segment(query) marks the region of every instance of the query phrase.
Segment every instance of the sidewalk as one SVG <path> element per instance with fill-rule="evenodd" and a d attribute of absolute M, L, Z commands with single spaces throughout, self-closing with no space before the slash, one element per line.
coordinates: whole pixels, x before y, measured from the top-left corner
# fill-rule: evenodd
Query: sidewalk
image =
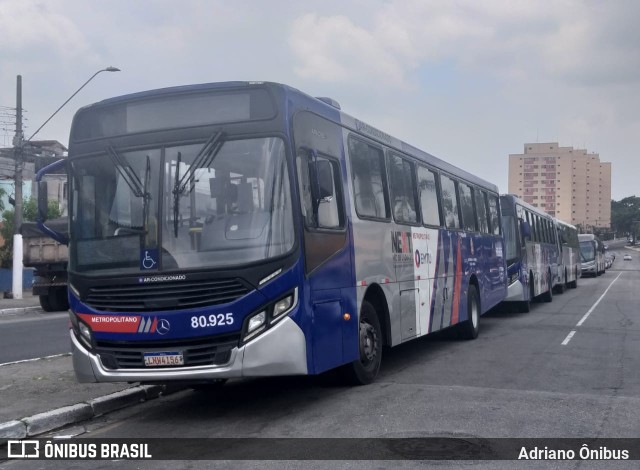
<path fill-rule="evenodd" d="M 4 313 L 21 313 L 27 309 L 40 308 L 39 297 L 33 295 L 30 289 L 23 291 L 23 299 L 10 299 L 0 298 L 0 315 Z"/>
<path fill-rule="evenodd" d="M 3 439 L 18 439 L 35 436 L 64 426 L 93 418 L 118 409 L 180 390 L 183 387 L 172 387 L 170 391 L 161 386 L 142 386 L 123 383 L 97 383 L 81 384 L 77 382 L 73 369 L 72 359 L 70 355 L 65 355 L 0 365 L 0 445 Z M 39 298 L 26 291 L 21 299 L 0 299 L 0 315 L 19 315 L 32 309 L 39 309 Z"/>

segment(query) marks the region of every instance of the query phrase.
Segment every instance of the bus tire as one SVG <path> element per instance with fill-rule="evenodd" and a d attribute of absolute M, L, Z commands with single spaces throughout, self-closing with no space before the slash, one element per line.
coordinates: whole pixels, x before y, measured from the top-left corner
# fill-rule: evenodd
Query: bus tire
<path fill-rule="evenodd" d="M 50 312 L 54 311 L 51 304 L 49 295 L 40 295 L 39 298 L 39 302 L 41 307 L 43 311 L 48 312 Z"/>
<path fill-rule="evenodd" d="M 568 284 L 569 288 L 577 288 L 577 285 L 578 273 L 576 268 L 575 273 L 575 279 Z"/>
<path fill-rule="evenodd" d="M 359 323 L 359 346 L 360 358 L 342 367 L 341 371 L 344 379 L 347 383 L 354 385 L 364 385 L 372 383 L 375 379 L 378 373 L 381 364 L 383 340 L 382 332 L 378 316 L 374 307 L 369 301 L 364 300 L 361 307 Z"/>
<path fill-rule="evenodd" d="M 479 331 L 480 309 L 480 303 L 477 289 L 474 284 L 470 284 L 468 290 L 468 303 L 467 301 L 468 318 L 460 324 L 459 329 L 460 336 L 464 339 L 470 340 L 477 338 Z"/>
<path fill-rule="evenodd" d="M 553 289 L 552 282 L 551 273 L 552 272 L 548 271 L 548 288 L 547 292 L 543 293 L 541 297 L 542 301 L 547 302 L 552 302 L 553 298 Z"/>
<path fill-rule="evenodd" d="M 69 309 L 67 291 L 67 287 L 53 287 L 49 289 L 48 301 L 51 311 L 65 311 Z"/>
<path fill-rule="evenodd" d="M 564 281 L 563 284 L 563 288 L 562 293 L 568 289 L 570 288 L 570 284 L 568 280 L 568 272 L 565 267 Z"/>
<path fill-rule="evenodd" d="M 527 301 L 522 301 L 518 303 L 519 308 L 519 312 L 524 313 L 529 313 L 531 310 L 531 300 L 525 300 Z"/>
<path fill-rule="evenodd" d="M 57 306 L 59 311 L 67 311 L 69 308 L 68 294 L 67 287 L 65 286 L 63 287 L 57 287 L 54 292 L 55 292 L 54 296 L 55 296 L 57 302 Z"/>

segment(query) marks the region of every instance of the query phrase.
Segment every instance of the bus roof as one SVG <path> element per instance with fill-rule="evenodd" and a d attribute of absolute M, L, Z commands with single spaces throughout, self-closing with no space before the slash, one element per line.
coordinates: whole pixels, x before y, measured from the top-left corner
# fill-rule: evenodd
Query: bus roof
<path fill-rule="evenodd" d="M 578 235 L 579 241 L 591 241 L 598 240 L 599 242 L 599 238 L 594 234 L 580 234 Z"/>
<path fill-rule="evenodd" d="M 515 204 L 521 205 L 522 207 L 542 216 L 556 220 L 551 215 L 544 211 L 526 202 L 513 194 L 504 194 L 500 195 L 501 199 L 506 198 L 511 200 Z"/>
<path fill-rule="evenodd" d="M 555 220 L 558 225 L 562 225 L 562 226 L 574 229 L 576 229 L 578 228 L 571 224 L 570 224 L 559 219 L 555 219 Z"/>
<path fill-rule="evenodd" d="M 221 90 L 231 88 L 256 87 L 279 88 L 287 95 L 291 95 L 305 100 L 309 110 L 323 117 L 372 139 L 397 151 L 403 153 L 445 172 L 492 191 L 498 194 L 498 189 L 496 185 L 474 175 L 392 136 L 363 122 L 340 110 L 339 106 L 335 101 L 325 98 L 316 98 L 288 85 L 273 82 L 251 81 L 229 81 L 178 86 L 156 89 L 133 93 L 110 98 L 82 107 L 76 113 L 83 112 L 95 107 L 101 107 L 159 96 L 210 90 Z"/>

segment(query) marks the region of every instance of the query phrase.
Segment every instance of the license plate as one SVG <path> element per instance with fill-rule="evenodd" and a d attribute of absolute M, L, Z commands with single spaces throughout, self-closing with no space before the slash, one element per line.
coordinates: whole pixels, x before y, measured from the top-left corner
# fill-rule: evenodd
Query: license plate
<path fill-rule="evenodd" d="M 145 366 L 149 367 L 168 366 L 177 366 L 184 365 L 184 358 L 182 352 L 156 352 L 152 353 L 144 353 L 144 360 Z"/>

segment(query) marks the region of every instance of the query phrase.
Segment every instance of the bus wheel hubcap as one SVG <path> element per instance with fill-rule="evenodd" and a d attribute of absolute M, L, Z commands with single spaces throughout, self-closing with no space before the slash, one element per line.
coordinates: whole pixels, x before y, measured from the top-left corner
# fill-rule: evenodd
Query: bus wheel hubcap
<path fill-rule="evenodd" d="M 360 351 L 363 362 L 368 363 L 372 362 L 376 356 L 377 336 L 374 328 L 371 324 L 364 322 L 360 322 Z"/>

